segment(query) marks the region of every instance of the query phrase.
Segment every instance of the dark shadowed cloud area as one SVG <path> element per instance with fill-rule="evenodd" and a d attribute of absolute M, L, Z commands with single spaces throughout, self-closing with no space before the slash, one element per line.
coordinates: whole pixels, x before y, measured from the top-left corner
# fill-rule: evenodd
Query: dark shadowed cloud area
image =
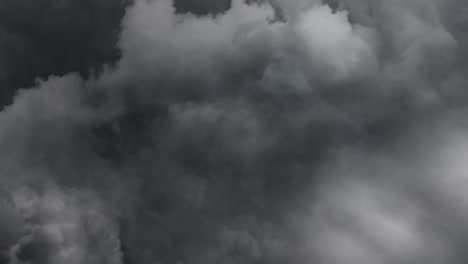
<path fill-rule="evenodd" d="M 468 262 L 468 118 L 468 2 L 460 0 L 137 0 L 0 0 L 0 231 L 0 264 L 395 264 L 463 264 Z"/>

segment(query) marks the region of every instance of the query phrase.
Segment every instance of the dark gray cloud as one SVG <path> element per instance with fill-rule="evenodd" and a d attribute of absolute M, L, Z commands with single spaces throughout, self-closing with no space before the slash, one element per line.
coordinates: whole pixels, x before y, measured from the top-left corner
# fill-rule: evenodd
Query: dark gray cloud
<path fill-rule="evenodd" d="M 135 0 L 123 13 L 125 4 L 118 1 L 33 3 L 5 1 L 0 18 L 5 24 L 6 41 L 0 43 L 0 51 L 15 48 L 0 65 L 18 65 L 3 73 L 8 83 L 20 74 L 42 77 L 54 73 L 30 88 L 18 90 L 13 103 L 0 112 L 0 214 L 0 263 L 311 263 L 465 263 L 467 206 L 466 187 L 466 113 L 465 4 L 459 1 L 395 0 L 316 1 L 312 0 L 230 1 L 201 1 Z M 43 64 L 42 56 L 52 58 L 53 67 L 21 67 L 31 57 Z M 102 66 L 101 73 L 89 77 L 79 73 Z M 59 50 L 36 49 L 60 42 Z"/>
<path fill-rule="evenodd" d="M 207 0 L 175 0 L 173 4 L 177 12 L 182 13 L 192 13 L 198 15 L 216 14 L 225 12 L 230 9 L 231 4 L 231 0 L 221 0 L 217 1 Z"/>
<path fill-rule="evenodd" d="M 33 86 L 35 78 L 46 78 L 51 75 L 64 75 L 70 72 L 79 72 L 86 76 L 95 71 L 99 71 L 103 64 L 115 62 L 119 57 L 119 52 L 116 46 L 119 30 L 120 20 L 124 14 L 124 8 L 131 3 L 126 0 L 114 0 L 92 1 L 83 0 L 75 1 L 51 1 L 47 0 L 33 1 L 24 1 L 2 0 L 0 4 L 0 85 L 1 89 L 0 102 L 3 105 L 11 102 L 14 92 L 19 88 Z"/>

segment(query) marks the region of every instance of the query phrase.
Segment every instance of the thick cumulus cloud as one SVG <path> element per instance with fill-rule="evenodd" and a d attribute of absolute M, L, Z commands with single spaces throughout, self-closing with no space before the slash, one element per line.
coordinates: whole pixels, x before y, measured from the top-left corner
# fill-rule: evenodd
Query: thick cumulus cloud
<path fill-rule="evenodd" d="M 466 115 L 466 4 L 460 1 L 417 0 L 241 1 L 134 0 L 131 4 L 118 1 L 66 1 L 37 3 L 4 1 L 1 11 L 0 46 L 3 83 L 8 91 L 17 78 L 40 77 L 34 87 L 17 91 L 13 102 L 0 111 L 0 263 L 340 263 L 465 263 L 468 258 L 464 250 L 468 237 L 466 222 L 468 218 L 465 157 L 468 150 Z M 50 45 L 60 46 L 57 52 L 43 50 Z M 29 58 L 36 58 L 31 67 L 22 67 Z M 88 76 L 82 73 L 100 68 L 100 73 Z"/>

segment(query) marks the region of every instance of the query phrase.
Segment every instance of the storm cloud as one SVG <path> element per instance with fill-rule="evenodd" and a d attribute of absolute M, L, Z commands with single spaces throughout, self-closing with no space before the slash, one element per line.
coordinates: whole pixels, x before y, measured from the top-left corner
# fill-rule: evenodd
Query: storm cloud
<path fill-rule="evenodd" d="M 463 247 L 468 240 L 467 170 L 464 159 L 468 151 L 466 51 L 468 5 L 459 0 L 345 0 L 197 1 L 193 0 L 75 1 L 0 1 L 0 82 L 3 106 L 0 117 L 0 263 L 110 263 L 335 263 L 339 264 L 394 263 L 465 263 L 468 258 Z"/>

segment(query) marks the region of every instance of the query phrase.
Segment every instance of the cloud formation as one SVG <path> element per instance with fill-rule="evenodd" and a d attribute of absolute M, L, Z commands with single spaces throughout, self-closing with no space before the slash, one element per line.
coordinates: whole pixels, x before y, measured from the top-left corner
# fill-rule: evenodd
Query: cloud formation
<path fill-rule="evenodd" d="M 31 76 L 39 78 L 33 87 L 15 91 L 13 103 L 6 105 L 0 115 L 0 227 L 0 263 L 205 263 L 460 263 L 467 262 L 464 247 L 468 239 L 465 177 L 466 105 L 466 4 L 460 1 L 416 0 L 355 0 L 187 1 L 149 0 L 89 2 L 45 1 L 46 6 L 26 1 L 0 1 L 0 36 L 6 36 L 0 44 L 0 71 L 6 93 L 29 84 Z M 31 57 L 35 59 L 32 66 L 24 67 Z M 99 74 L 82 74 L 99 68 Z M 49 50 L 49 44 L 61 47 Z M 8 52 L 13 46 L 17 53 Z"/>
<path fill-rule="evenodd" d="M 103 64 L 115 62 L 119 57 L 119 51 L 115 44 L 118 39 L 120 21 L 130 1 L 124 0 L 116 0 L 90 1 L 86 0 L 70 1 L 59 1 L 49 0 L 27 1 L 1 0 L 0 5 L 0 67 L 1 105 L 10 104 L 15 91 L 19 88 L 33 86 L 36 78 L 47 78 L 51 75 L 65 75 L 71 72 L 80 72 L 84 77 L 100 70 Z"/>

